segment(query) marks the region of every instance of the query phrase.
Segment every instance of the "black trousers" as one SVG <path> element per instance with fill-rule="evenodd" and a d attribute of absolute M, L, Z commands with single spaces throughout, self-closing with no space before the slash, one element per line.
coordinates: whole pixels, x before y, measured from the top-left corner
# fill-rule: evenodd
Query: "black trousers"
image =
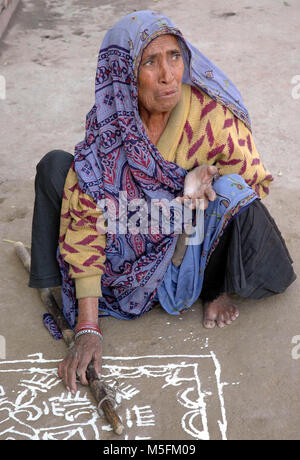
<path fill-rule="evenodd" d="M 284 241 L 276 224 L 265 207 L 260 200 L 255 200 L 229 223 L 206 267 L 201 297 L 204 302 L 212 301 L 224 292 L 235 293 L 245 297 L 258 299 L 283 292 L 296 278 L 292 265 L 292 261 Z M 32 227 L 30 287 L 39 288 L 59 286 L 61 282 L 60 270 L 56 258 L 56 254 L 58 243 L 61 206 L 63 191 L 65 180 L 74 156 L 62 150 L 53 150 L 45 155 L 38 164 L 35 182 L 35 200 Z"/>
<path fill-rule="evenodd" d="M 31 251 L 31 268 L 29 282 L 29 286 L 35 288 L 55 287 L 61 285 L 61 275 L 56 257 L 59 235 L 60 215 L 63 191 L 66 177 L 73 160 L 73 155 L 67 152 L 60 150 L 53 150 L 45 155 L 37 165 L 36 169 L 35 186 L 35 199 L 32 226 Z"/>

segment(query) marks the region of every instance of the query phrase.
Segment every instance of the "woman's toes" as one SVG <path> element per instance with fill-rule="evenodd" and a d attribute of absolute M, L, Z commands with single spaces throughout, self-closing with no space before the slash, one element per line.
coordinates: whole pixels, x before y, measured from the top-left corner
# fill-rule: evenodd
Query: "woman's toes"
<path fill-rule="evenodd" d="M 232 321 L 233 321 L 239 316 L 239 312 L 237 308 L 238 307 L 233 306 L 232 305 L 228 311 L 229 316 Z"/>
<path fill-rule="evenodd" d="M 222 328 L 223 327 L 227 324 L 225 324 L 226 320 L 226 317 L 224 313 L 223 313 L 219 315 L 217 321 L 217 323 L 218 327 Z"/>
<path fill-rule="evenodd" d="M 225 327 L 226 324 L 222 321 L 220 320 L 217 321 L 217 325 L 220 329 L 221 328 Z"/>
<path fill-rule="evenodd" d="M 231 324 L 235 320 L 238 318 L 239 314 L 237 307 L 230 302 L 229 299 L 220 296 L 219 298 L 209 304 L 205 305 L 204 311 L 203 326 L 209 329 L 214 328 L 216 325 L 221 328 Z"/>
<path fill-rule="evenodd" d="M 207 319 L 205 320 L 204 320 L 203 324 L 205 328 L 214 328 L 216 323 L 214 322 L 216 321 Z"/>
<path fill-rule="evenodd" d="M 228 314 L 228 316 L 225 320 L 225 324 L 228 325 L 230 325 L 232 323 L 233 319 L 231 319 L 231 318 Z"/>
<path fill-rule="evenodd" d="M 231 316 L 232 320 L 234 320 L 238 318 L 239 314 L 239 310 L 235 307 L 234 306 L 234 311 L 232 315 Z"/>

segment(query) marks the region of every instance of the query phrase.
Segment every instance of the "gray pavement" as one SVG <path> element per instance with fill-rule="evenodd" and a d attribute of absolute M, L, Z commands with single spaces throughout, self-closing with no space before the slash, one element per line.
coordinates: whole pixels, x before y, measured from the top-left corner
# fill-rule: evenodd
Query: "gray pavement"
<path fill-rule="evenodd" d="M 300 135 L 299 123 L 300 109 L 299 25 L 300 1 L 258 0 L 195 0 L 121 1 L 37 0 L 21 2 L 7 32 L 0 42 L 0 73 L 6 81 L 6 99 L 0 98 L 0 135 L 1 157 L 0 180 L 0 247 L 1 255 L 0 278 L 0 439 L 118 439 L 104 419 L 98 417 L 88 389 L 80 386 L 75 397 L 68 394 L 56 375 L 57 362 L 64 357 L 66 350 L 63 341 L 54 341 L 42 324 L 43 307 L 36 291 L 27 287 L 27 274 L 15 256 L 12 245 L 2 239 L 20 240 L 29 245 L 34 194 L 35 165 L 48 150 L 59 148 L 73 152 L 74 145 L 83 138 L 85 117 L 92 106 L 97 56 L 105 31 L 124 15 L 136 9 L 156 9 L 169 16 L 181 29 L 188 39 L 226 72 L 240 90 L 251 115 L 254 138 L 263 161 L 276 179 L 265 202 L 280 228 L 293 258 L 296 272 L 300 274 L 300 161 L 299 157 Z M 205 330 L 201 325 L 202 313 L 200 303 L 179 318 L 169 316 L 158 308 L 133 321 L 102 320 L 104 378 L 113 385 L 118 381 L 119 412 L 126 427 L 121 439 L 295 439 L 299 439 L 300 414 L 299 395 L 300 360 L 300 285 L 298 279 L 284 294 L 261 301 L 236 299 L 240 307 L 240 318 L 233 324 L 223 329 Z"/>

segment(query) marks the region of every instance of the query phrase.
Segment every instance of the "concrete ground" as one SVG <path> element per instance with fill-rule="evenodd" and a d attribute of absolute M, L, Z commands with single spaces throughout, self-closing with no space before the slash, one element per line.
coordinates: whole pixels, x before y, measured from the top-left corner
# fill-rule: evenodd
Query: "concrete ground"
<path fill-rule="evenodd" d="M 299 32 L 300 3 L 296 0 L 214 0 L 171 0 L 111 0 L 64 0 L 30 0 L 20 3 L 8 30 L 0 41 L 0 73 L 6 80 L 6 99 L 0 99 L 0 139 L 1 145 L 0 194 L 0 223 L 1 277 L 0 368 L 0 439 L 175 439 L 179 440 L 214 439 L 299 439 L 300 413 L 299 396 L 300 350 L 299 278 L 284 294 L 261 301 L 237 300 L 240 307 L 240 318 L 233 324 L 223 329 L 206 330 L 202 327 L 200 303 L 179 318 L 169 316 L 158 308 L 131 322 L 103 319 L 102 325 L 105 338 L 103 344 L 103 374 L 108 383 L 118 386 L 119 413 L 126 428 L 121 438 L 114 434 L 105 420 L 98 417 L 88 389 L 80 386 L 75 397 L 68 394 L 56 374 L 57 361 L 63 359 L 66 349 L 63 341 L 54 341 L 42 324 L 43 307 L 36 291 L 27 287 L 27 274 L 15 256 L 12 245 L 2 239 L 20 240 L 30 246 L 34 189 L 35 164 L 48 151 L 57 147 L 72 152 L 74 145 L 83 138 L 85 116 L 93 104 L 94 80 L 97 56 L 104 34 L 119 18 L 135 9 L 156 9 L 172 18 L 188 39 L 227 73 L 240 90 L 251 115 L 254 138 L 263 161 L 276 178 L 269 197 L 265 201 L 283 234 L 294 261 L 295 271 L 300 274 L 300 161 L 299 157 L 300 135 L 299 125 L 300 105 L 298 82 L 300 37 Z"/>

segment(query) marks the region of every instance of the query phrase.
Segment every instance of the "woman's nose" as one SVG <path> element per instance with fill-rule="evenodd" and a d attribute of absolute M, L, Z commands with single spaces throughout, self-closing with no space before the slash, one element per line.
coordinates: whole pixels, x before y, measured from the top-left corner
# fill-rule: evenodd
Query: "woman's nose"
<path fill-rule="evenodd" d="M 160 82 L 166 84 L 170 83 L 173 79 L 174 77 L 172 69 L 167 61 L 160 63 Z"/>

